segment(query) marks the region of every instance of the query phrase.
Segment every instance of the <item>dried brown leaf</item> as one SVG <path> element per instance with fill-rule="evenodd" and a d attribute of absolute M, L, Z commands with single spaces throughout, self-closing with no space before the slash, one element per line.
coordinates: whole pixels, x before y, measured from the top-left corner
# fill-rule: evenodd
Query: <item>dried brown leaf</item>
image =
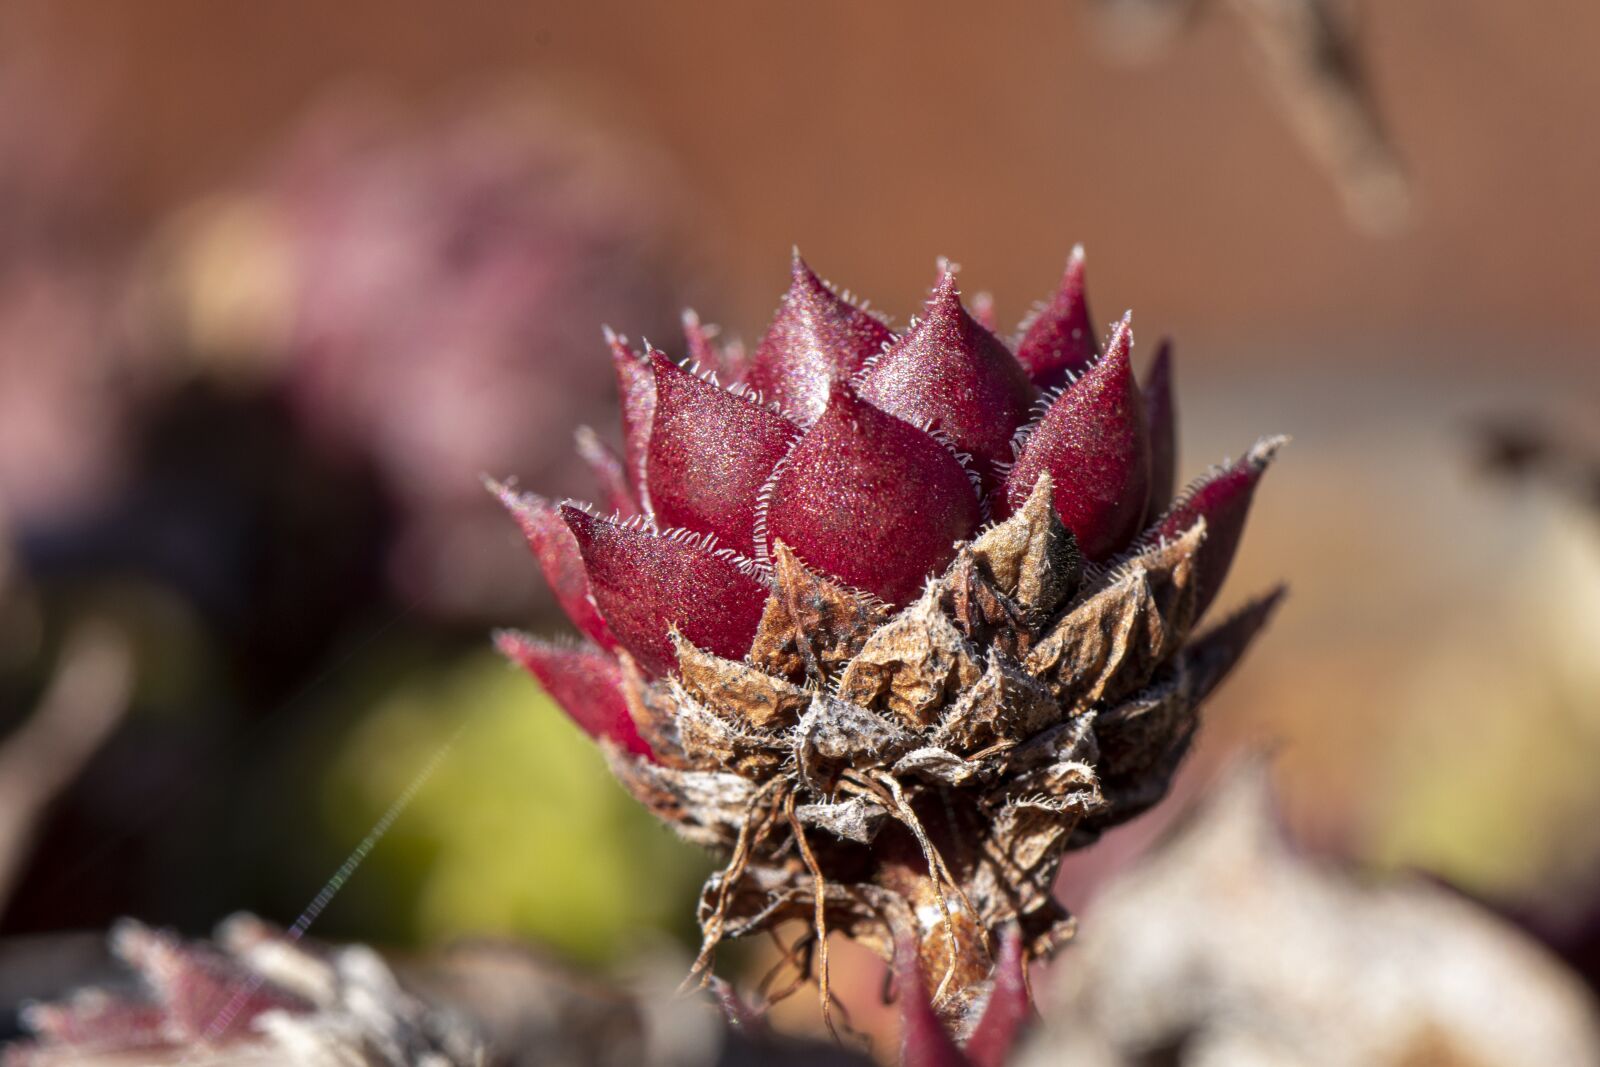
<path fill-rule="evenodd" d="M 865 708 L 884 711 L 914 729 L 930 726 L 955 693 L 976 683 L 984 671 L 981 657 L 939 607 L 937 589 L 931 589 L 891 621 L 873 632 L 840 677 L 839 697 Z"/>
<path fill-rule="evenodd" d="M 964 635 L 979 647 L 996 649 L 1016 658 L 1026 655 L 1038 634 L 1043 616 L 1027 609 L 1001 591 L 968 546 L 963 546 L 938 584 L 941 605 Z"/>
<path fill-rule="evenodd" d="M 1053 505 L 1053 483 L 1048 472 L 1042 473 L 1022 509 L 978 537 L 971 545 L 972 554 L 985 566 L 998 587 L 1028 609 L 1048 615 L 1076 591 L 1082 576 L 1082 557 L 1071 532 L 1064 527 Z"/>
<path fill-rule="evenodd" d="M 698 769 L 729 769 L 743 777 L 759 782 L 768 778 L 781 767 L 788 751 L 779 737 L 739 725 L 720 716 L 698 702 L 679 686 L 676 695 L 678 729 L 680 742 L 691 764 Z"/>
<path fill-rule="evenodd" d="M 888 618 L 887 610 L 873 599 L 818 575 L 806 568 L 788 546 L 779 540 L 773 547 L 772 594 L 767 603 L 750 654 L 751 663 L 766 672 L 793 680 L 808 678 L 820 681 L 830 679 L 857 652 L 868 635 Z"/>
<path fill-rule="evenodd" d="M 854 703 L 819 693 L 802 717 L 796 732 L 795 750 L 799 772 L 803 779 L 824 794 L 831 795 L 842 772 L 849 770 L 859 770 L 890 765 L 898 755 L 913 747 L 913 736 L 896 723 Z"/>
<path fill-rule="evenodd" d="M 629 793 L 688 841 L 708 848 L 727 848 L 732 846 L 746 817 L 755 788 L 736 774 L 676 769 L 626 754 L 613 744 L 603 743 L 611 771 Z"/>
<path fill-rule="evenodd" d="M 979 681 L 960 695 L 934 736 L 935 743 L 960 753 L 970 754 L 1003 742 L 1018 742 L 1033 736 L 1061 718 L 1061 707 L 1045 684 L 1034 678 L 1016 660 L 991 652 L 987 668 Z"/>
<path fill-rule="evenodd" d="M 760 729 L 771 729 L 794 725 L 811 698 L 804 690 L 747 664 L 724 659 L 698 649 L 675 632 L 671 635 L 677 652 L 680 678 L 688 693 L 724 719 Z"/>
<path fill-rule="evenodd" d="M 1025 664 L 1030 672 L 1048 683 L 1069 714 L 1138 690 L 1149 681 L 1157 667 L 1176 651 L 1192 626 L 1197 598 L 1194 559 L 1206 531 L 1203 520 L 1175 541 L 1154 547 L 1122 567 L 1104 587 L 1067 613 L 1033 650 Z"/>

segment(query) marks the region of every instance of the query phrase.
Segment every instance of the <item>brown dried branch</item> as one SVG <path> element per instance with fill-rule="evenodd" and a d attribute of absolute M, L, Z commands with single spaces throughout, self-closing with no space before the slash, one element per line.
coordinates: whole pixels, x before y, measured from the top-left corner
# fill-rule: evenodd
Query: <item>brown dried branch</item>
<path fill-rule="evenodd" d="M 1369 75 L 1349 18 L 1332 0 L 1222 0 L 1253 41 L 1263 61 L 1272 95 L 1284 112 L 1294 132 L 1339 191 L 1348 218 L 1361 230 L 1377 235 L 1392 234 L 1410 223 L 1413 195 L 1411 182 L 1382 120 Z M 1092 0 L 1109 44 L 1118 53 L 1137 56 L 1161 49 L 1190 25 L 1200 6 L 1197 0 Z"/>
<path fill-rule="evenodd" d="M 39 704 L 28 719 L 8 737 L 0 751 L 0 903 L 6 899 L 31 846 L 35 829 L 51 802 L 77 775 L 126 714 L 132 678 L 132 655 L 126 636 L 109 622 L 93 620 L 81 623 L 67 635 L 52 680 Z"/>

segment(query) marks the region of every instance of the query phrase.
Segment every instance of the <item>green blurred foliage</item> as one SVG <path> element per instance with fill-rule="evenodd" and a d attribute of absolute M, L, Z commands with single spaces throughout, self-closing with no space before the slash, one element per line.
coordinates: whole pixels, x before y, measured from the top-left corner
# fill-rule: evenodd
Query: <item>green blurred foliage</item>
<path fill-rule="evenodd" d="M 330 835 L 354 845 L 459 729 L 454 745 L 358 877 L 351 891 L 380 914 L 363 914 L 359 924 L 425 943 L 460 935 L 501 934 L 529 938 L 585 963 L 603 963 L 624 956 L 655 931 L 690 938 L 695 895 L 710 865 L 706 856 L 684 844 L 622 791 L 612 778 L 597 747 L 525 676 L 486 651 L 433 667 L 412 665 L 387 674 L 388 682 L 341 740 L 326 780 L 320 808 Z"/>

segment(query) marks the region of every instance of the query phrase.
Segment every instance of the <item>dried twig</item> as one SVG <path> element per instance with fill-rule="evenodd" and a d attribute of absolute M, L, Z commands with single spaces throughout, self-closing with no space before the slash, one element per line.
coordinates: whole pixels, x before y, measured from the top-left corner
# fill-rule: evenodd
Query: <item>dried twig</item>
<path fill-rule="evenodd" d="M 67 637 L 51 683 L 33 714 L 0 746 L 0 903 L 7 898 L 31 845 L 39 821 L 54 798 L 72 782 L 126 713 L 132 677 L 132 655 L 125 635 L 109 623 L 93 620 L 79 624 Z"/>
<path fill-rule="evenodd" d="M 1411 183 L 1384 126 L 1349 19 L 1332 0 L 1222 0 L 1251 37 L 1264 60 L 1272 91 L 1300 140 L 1315 157 L 1341 195 L 1348 217 L 1362 230 L 1380 235 L 1395 232 L 1409 222 L 1412 198 Z M 1200 8 L 1199 0 L 1093 0 L 1115 50 L 1127 54 L 1149 53 L 1172 39 L 1189 25 Z"/>

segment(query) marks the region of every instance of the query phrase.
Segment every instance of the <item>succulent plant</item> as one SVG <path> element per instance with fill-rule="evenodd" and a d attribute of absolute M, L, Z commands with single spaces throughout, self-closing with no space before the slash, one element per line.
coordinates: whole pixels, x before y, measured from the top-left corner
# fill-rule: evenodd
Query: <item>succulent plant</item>
<path fill-rule="evenodd" d="M 1175 433 L 1170 351 L 1163 347 L 1142 386 L 1134 377 L 1132 321 L 1124 316 L 1101 349 L 1085 305 L 1082 250 L 1072 256 L 1060 291 L 1034 314 L 1013 348 L 963 307 L 953 270 L 943 264 L 924 313 L 902 333 L 820 280 L 796 254 L 791 284 L 767 333 L 745 362 L 716 351 L 691 319 L 690 349 L 715 360 L 733 384 L 608 334 L 622 398 L 623 454 L 587 449 L 612 513 L 492 485 L 519 521 L 553 589 L 585 640 L 574 646 L 503 631 L 496 638 L 605 749 L 620 783 L 683 836 L 728 857 L 705 887 L 698 912 L 705 940 L 692 977 L 707 975 L 718 942 L 801 918 L 813 932 L 790 956 L 817 976 L 827 1011 L 827 931 L 841 930 L 889 958 L 909 944 L 934 982 L 933 1003 L 958 1034 L 972 1029 L 1003 936 L 1016 936 L 1023 967 L 1069 938 L 1073 920 L 1050 892 L 1062 855 L 1159 801 L 1196 728 L 1198 707 L 1235 663 L 1279 599 L 1276 591 L 1194 637 L 1229 568 L 1256 484 L 1282 439 L 1268 438 L 1174 494 Z"/>
<path fill-rule="evenodd" d="M 52 1067 L 69 1065 L 156 1065 L 200 1062 L 238 1067 L 285 1063 L 371 1067 L 447 1067 L 485 1062 L 483 1045 L 471 1027 L 450 1011 L 428 1004 L 404 991 L 380 955 L 362 945 L 319 950 L 246 914 L 225 921 L 214 940 L 188 941 L 130 920 L 118 924 L 111 938 L 113 953 L 136 973 L 140 987 L 132 991 L 87 987 L 63 1001 L 30 1005 L 22 1017 L 34 1040 L 8 1048 L 0 1059 L 8 1067 Z"/>
<path fill-rule="evenodd" d="M 395 503 L 397 526 L 387 550 L 386 575 L 401 599 L 445 620 L 484 620 L 525 602 L 531 589 L 502 579 L 518 550 L 500 537 L 500 517 L 472 482 L 475 472 L 509 466 L 575 492 L 565 460 L 571 427 L 605 408 L 609 383 L 605 366 L 578 358 L 598 319 L 623 315 L 649 329 L 663 329 L 676 318 L 671 279 L 682 276 L 670 234 L 682 203 L 670 174 L 646 148 L 522 93 L 477 92 L 463 106 L 407 116 L 381 100 L 335 96 L 317 103 L 257 174 L 174 220 L 158 279 L 172 308 L 145 328 L 196 353 L 207 367 L 281 391 L 299 431 L 348 465 L 369 464 Z"/>

